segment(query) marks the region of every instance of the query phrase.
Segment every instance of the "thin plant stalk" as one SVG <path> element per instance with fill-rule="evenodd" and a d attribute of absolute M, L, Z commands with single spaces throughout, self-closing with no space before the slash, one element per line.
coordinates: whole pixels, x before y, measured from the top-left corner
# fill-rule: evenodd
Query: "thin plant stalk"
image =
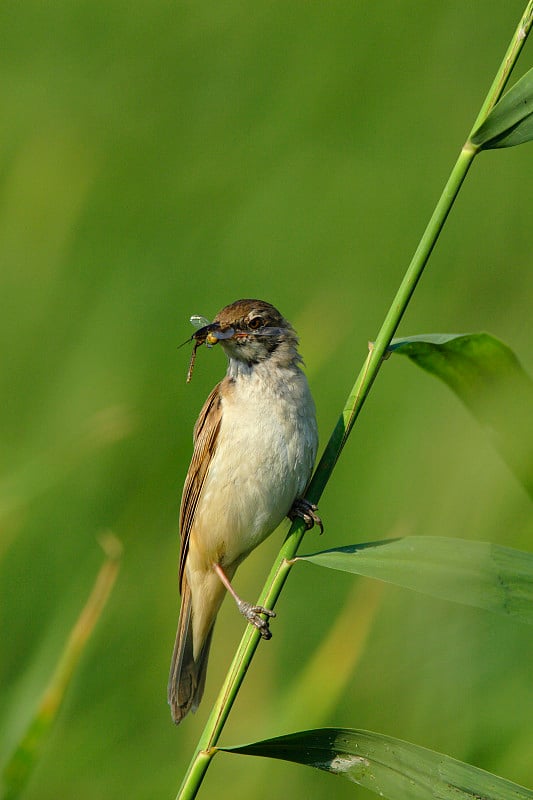
<path fill-rule="evenodd" d="M 504 58 L 481 108 L 471 132 L 462 149 L 374 343 L 371 348 L 313 476 L 305 496 L 312 502 L 318 502 L 380 368 L 383 358 L 401 320 L 477 151 L 470 138 L 501 96 L 533 23 L 533 0 L 529 1 Z M 217 749 L 216 745 L 260 639 L 259 631 L 251 626 L 247 626 L 201 736 L 176 800 L 192 800 L 197 794 L 204 776 Z M 290 561 L 294 558 L 305 533 L 305 528 L 302 520 L 295 520 L 277 556 L 258 601 L 262 605 L 273 608 L 281 592 L 292 565 Z"/>
<path fill-rule="evenodd" d="M 16 800 L 21 797 L 46 744 L 70 683 L 94 628 L 101 616 L 115 583 L 118 574 L 122 552 L 122 545 L 114 534 L 107 532 L 100 539 L 106 558 L 96 577 L 91 593 L 70 634 L 50 680 L 30 721 L 0 775 L 0 800 Z"/>

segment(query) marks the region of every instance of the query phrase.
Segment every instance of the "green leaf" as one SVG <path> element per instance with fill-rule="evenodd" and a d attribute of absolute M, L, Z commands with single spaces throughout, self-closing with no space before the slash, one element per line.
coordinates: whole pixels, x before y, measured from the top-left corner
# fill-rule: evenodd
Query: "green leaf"
<path fill-rule="evenodd" d="M 457 395 L 486 429 L 496 448 L 533 498 L 533 382 L 511 349 L 501 341 L 485 333 L 473 334 L 431 334 L 393 340 L 389 349 L 395 353 L 406 355 L 421 367 L 444 381 Z"/>
<path fill-rule="evenodd" d="M 25 788 L 51 734 L 52 728 L 65 697 L 67 689 L 76 670 L 87 643 L 103 611 L 115 583 L 119 568 L 122 551 L 122 544 L 110 531 L 100 539 L 106 556 L 105 560 L 97 575 L 92 591 L 72 630 L 56 665 L 55 669 L 38 705 L 16 745 L 7 762 L 0 771 L 0 800 L 16 800 L 24 794 Z"/>
<path fill-rule="evenodd" d="M 227 752 L 280 759 L 320 769 L 345 778 L 391 800 L 427 800 L 432 797 L 444 800 L 533 800 L 533 791 L 485 771 L 447 756 L 395 738 L 363 730 L 332 728 L 305 731 L 236 747 L 218 748 Z"/>
<path fill-rule="evenodd" d="M 471 141 L 480 150 L 502 148 L 518 145 L 533 139 L 533 69 L 531 69 L 507 92 L 493 108 L 485 120 L 472 136 Z"/>
<path fill-rule="evenodd" d="M 416 536 L 353 545 L 300 556 L 295 559 L 338 570 L 375 578 L 436 597 L 489 610 L 498 613 L 517 617 L 533 625 L 533 554 L 488 543 L 449 538 Z"/>

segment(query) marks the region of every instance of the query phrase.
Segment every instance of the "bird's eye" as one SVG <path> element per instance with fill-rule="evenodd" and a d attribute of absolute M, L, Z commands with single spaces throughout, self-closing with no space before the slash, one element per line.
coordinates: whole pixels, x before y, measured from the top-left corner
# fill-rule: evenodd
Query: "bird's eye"
<path fill-rule="evenodd" d="M 263 320 L 260 316 L 256 316 L 251 318 L 248 323 L 249 328 L 254 329 L 254 330 L 259 328 L 263 326 L 264 325 L 264 321 Z"/>

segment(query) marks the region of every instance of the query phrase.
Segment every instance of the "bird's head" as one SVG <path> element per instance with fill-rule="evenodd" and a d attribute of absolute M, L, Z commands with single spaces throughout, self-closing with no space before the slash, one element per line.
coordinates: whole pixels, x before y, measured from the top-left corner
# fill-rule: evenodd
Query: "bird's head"
<path fill-rule="evenodd" d="M 192 337 L 195 342 L 194 353 L 203 343 L 209 347 L 219 343 L 231 361 L 239 362 L 250 367 L 273 358 L 281 367 L 301 361 L 297 351 L 298 339 L 292 326 L 275 307 L 264 301 L 252 299 L 241 299 L 223 308 L 216 316 L 212 323 L 202 326 Z"/>

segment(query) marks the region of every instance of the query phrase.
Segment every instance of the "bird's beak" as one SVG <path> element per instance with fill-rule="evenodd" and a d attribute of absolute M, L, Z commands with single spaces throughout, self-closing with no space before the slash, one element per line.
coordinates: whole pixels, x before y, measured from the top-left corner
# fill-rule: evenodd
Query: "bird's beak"
<path fill-rule="evenodd" d="M 232 327 L 221 330 L 219 322 L 213 322 L 195 332 L 193 337 L 198 346 L 205 343 L 209 347 L 213 346 L 221 340 L 231 338 L 235 332 Z"/>

